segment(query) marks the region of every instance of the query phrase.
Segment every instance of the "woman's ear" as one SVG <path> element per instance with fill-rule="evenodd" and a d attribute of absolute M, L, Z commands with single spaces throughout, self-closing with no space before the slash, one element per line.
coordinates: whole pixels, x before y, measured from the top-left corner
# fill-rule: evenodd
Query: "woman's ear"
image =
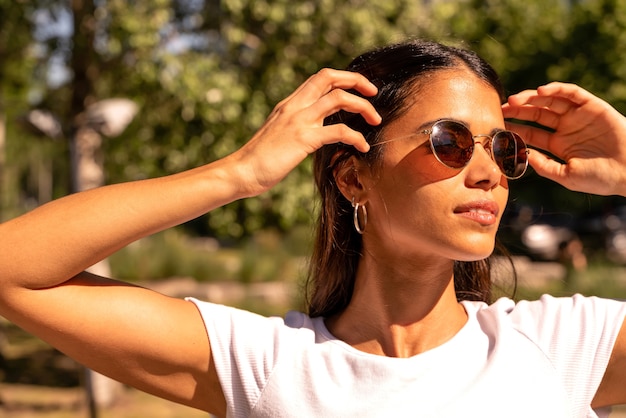
<path fill-rule="evenodd" d="M 366 188 L 362 182 L 365 168 L 363 163 L 354 156 L 352 156 L 338 164 L 333 171 L 335 181 L 341 193 L 347 200 L 351 202 L 355 200 L 362 203 L 365 199 Z"/>

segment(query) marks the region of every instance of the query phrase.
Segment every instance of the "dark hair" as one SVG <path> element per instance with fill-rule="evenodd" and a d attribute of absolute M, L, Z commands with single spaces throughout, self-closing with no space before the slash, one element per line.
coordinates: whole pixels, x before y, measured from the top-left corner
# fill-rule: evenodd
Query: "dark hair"
<path fill-rule="evenodd" d="M 353 226 L 351 202 L 344 198 L 335 181 L 334 172 L 353 155 L 374 167 L 381 161 L 384 146 L 374 147 L 366 154 L 359 153 L 355 148 L 338 143 L 322 147 L 314 154 L 314 176 L 322 200 L 306 290 L 307 294 L 308 314 L 313 317 L 320 316 L 327 317 L 340 312 L 346 308 L 351 299 L 363 240 Z M 413 40 L 370 51 L 354 59 L 347 69 L 362 74 L 378 87 L 378 95 L 369 99 L 384 120 L 380 126 L 371 126 L 359 115 L 341 111 L 327 118 L 326 124 L 342 123 L 361 133 L 371 145 L 379 142 L 384 127 L 402 115 L 409 106 L 407 99 L 427 83 L 425 75 L 438 71 L 459 68 L 467 69 L 494 88 L 503 102 L 505 97 L 502 85 L 496 72 L 490 65 L 473 52 L 429 41 Z M 489 302 L 491 298 L 490 259 L 471 262 L 454 262 L 454 278 L 457 300 L 477 300 Z"/>

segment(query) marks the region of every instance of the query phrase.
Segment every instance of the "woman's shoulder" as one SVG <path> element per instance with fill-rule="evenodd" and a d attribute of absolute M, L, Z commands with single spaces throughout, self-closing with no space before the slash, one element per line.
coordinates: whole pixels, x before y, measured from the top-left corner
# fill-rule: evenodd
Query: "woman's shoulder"
<path fill-rule="evenodd" d="M 290 311 L 283 315 L 265 316 L 255 312 L 235 307 L 200 300 L 193 298 L 186 299 L 195 304 L 210 334 L 214 329 L 222 333 L 227 331 L 227 335 L 233 336 L 238 334 L 251 335 L 263 335 L 268 336 L 270 332 L 285 337 L 289 334 L 304 334 L 308 333 L 314 336 L 324 332 L 325 328 L 322 318 L 310 318 L 307 314 L 297 311 Z"/>
<path fill-rule="evenodd" d="M 598 343 L 605 341 L 612 341 L 621 327 L 626 315 L 626 303 L 617 300 L 577 294 L 572 296 L 560 297 L 545 295 L 536 300 L 527 300 L 515 301 L 509 298 L 501 298 L 491 304 L 487 304 L 480 302 L 463 302 L 470 318 L 474 316 L 484 329 L 499 333 L 508 330 L 521 334 L 543 347 L 551 350 L 560 345 L 566 340 L 572 343 L 582 340 Z"/>
<path fill-rule="evenodd" d="M 626 305 L 623 300 L 604 298 L 593 296 L 585 296 L 581 294 L 577 294 L 570 296 L 556 297 L 548 294 L 544 294 L 539 298 L 535 300 L 522 300 L 516 301 L 507 297 L 500 298 L 491 304 L 486 304 L 485 302 L 467 301 L 462 302 L 466 309 L 477 314 L 483 314 L 488 313 L 499 316 L 540 316 L 545 319 L 546 315 L 551 316 L 574 315 L 593 316 L 612 314 L 618 314 L 625 311 Z"/>

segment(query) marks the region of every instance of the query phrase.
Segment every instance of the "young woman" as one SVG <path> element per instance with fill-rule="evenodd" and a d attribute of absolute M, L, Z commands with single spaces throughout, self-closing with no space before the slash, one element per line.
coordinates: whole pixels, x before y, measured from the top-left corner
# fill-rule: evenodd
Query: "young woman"
<path fill-rule="evenodd" d="M 323 69 L 275 107 L 264 126 L 242 149 L 223 159 L 173 176 L 109 186 L 65 197 L 0 226 L 0 314 L 95 370 L 156 395 L 222 416 L 320 417 L 341 416 L 499 417 L 503 416 L 592 417 L 606 412 L 602 407 L 626 402 L 626 334 L 622 329 L 626 308 L 621 302 L 579 296 L 517 303 L 505 298 L 491 304 L 489 262 L 498 225 L 508 197 L 508 181 L 522 176 L 528 160 L 538 173 L 578 191 L 626 195 L 626 120 L 606 103 L 576 86 L 556 83 L 511 97 L 503 109 L 504 94 L 494 70 L 473 53 L 429 42 L 411 41 L 362 54 L 346 71 Z M 290 312 L 284 319 L 270 318 L 206 302 L 172 299 L 148 290 L 83 272 L 86 268 L 137 239 L 191 219 L 228 202 L 266 192 L 312 152 L 322 205 L 310 278 L 309 313 Z M 553 134 L 521 126 L 507 132 L 504 117 L 533 120 L 553 129 Z M 562 165 L 525 146 L 521 137 L 563 159 Z"/>

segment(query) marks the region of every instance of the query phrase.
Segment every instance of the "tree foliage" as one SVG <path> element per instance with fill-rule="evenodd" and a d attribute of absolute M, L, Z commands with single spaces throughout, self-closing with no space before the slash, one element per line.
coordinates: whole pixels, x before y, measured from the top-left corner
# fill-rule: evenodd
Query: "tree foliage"
<path fill-rule="evenodd" d="M 275 104 L 286 96 L 310 75 L 325 66 L 344 67 L 349 59 L 366 48 L 387 42 L 390 38 L 399 37 L 403 11 L 412 3 L 399 2 L 395 5 L 364 4 L 360 1 L 349 1 L 339 5 L 332 1 L 286 1 L 258 2 L 227 0 L 214 4 L 208 2 L 201 8 L 194 2 L 175 2 L 168 15 L 156 25 L 164 28 L 159 42 L 145 42 L 146 48 L 139 55 L 151 58 L 134 67 L 135 74 L 127 77 L 140 77 L 144 86 L 141 93 L 147 90 L 154 92 L 143 106 L 142 119 L 134 135 L 138 140 L 125 147 L 111 148 L 112 163 L 127 168 L 121 178 L 138 177 L 176 171 L 217 159 L 237 149 L 263 122 Z M 234 203 L 211 213 L 208 218 L 208 230 L 234 237 L 271 224 L 285 229 L 297 222 L 309 222 L 315 205 L 309 162 L 303 164 L 282 183 L 263 196 Z M 122 26 L 121 15 L 111 33 L 120 33 L 119 39 L 134 39 L 146 26 Z M 128 13 L 123 8 L 111 13 Z"/>
<path fill-rule="evenodd" d="M 0 221 L 5 217 L 9 207 L 16 204 L 15 199 L 9 199 L 17 195 L 18 189 L 15 185 L 18 181 L 18 176 L 15 170 L 10 170 L 6 164 L 21 146 L 12 142 L 8 144 L 6 138 L 14 136 L 14 124 L 7 125 L 7 120 L 15 120 L 26 106 L 27 87 L 29 82 L 28 75 L 32 70 L 35 58 L 34 51 L 29 50 L 30 38 L 28 30 L 23 32 L 22 28 L 30 28 L 29 14 L 27 4 L 22 1 L 0 0 L 0 16 L 2 16 L 2 30 L 0 30 Z"/>
<path fill-rule="evenodd" d="M 105 146 L 108 182 L 118 182 L 168 174 L 215 160 L 237 149 L 258 129 L 275 104 L 322 67 L 343 68 L 354 56 L 369 48 L 410 37 L 427 37 L 468 46 L 490 61 L 502 75 L 506 88 L 511 93 L 558 79 L 578 83 L 614 104 L 622 113 L 626 111 L 626 60 L 620 52 L 626 48 L 626 3 L 619 0 L 551 1 L 527 0 L 389 1 L 351 0 L 340 2 L 329 0 L 139 0 L 130 3 L 120 0 L 94 1 L 44 0 L 29 2 L 0 0 L 3 24 L 0 30 L 0 54 L 7 38 L 20 40 L 19 49 L 40 51 L 35 61 L 21 54 L 6 65 L 3 54 L 0 66 L 3 98 L 8 97 L 7 86 L 28 86 L 34 103 L 23 102 L 23 107 L 34 105 L 56 113 L 68 131 L 82 109 L 91 102 L 111 97 L 126 97 L 135 101 L 142 109 L 135 121 L 122 136 L 108 139 Z M 306 161 L 280 184 L 261 197 L 235 202 L 194 223 L 194 227 L 206 233 L 235 237 L 269 225 L 285 229 L 296 223 L 309 222 L 315 207 L 310 163 Z M 531 175 L 514 186 L 515 198 L 575 208 L 589 206 L 590 199 L 580 198 Z M 71 16 L 71 31 L 49 31 L 43 37 L 41 20 L 32 17 L 46 15 L 62 29 L 65 16 Z M 9 25 L 9 10 L 36 25 Z M 62 82 L 52 83 L 46 74 L 68 74 Z M 16 154 L 15 166 L 27 166 Z M 537 196 L 537 188 L 554 192 Z M 24 139 L 15 133 L 13 141 Z"/>

